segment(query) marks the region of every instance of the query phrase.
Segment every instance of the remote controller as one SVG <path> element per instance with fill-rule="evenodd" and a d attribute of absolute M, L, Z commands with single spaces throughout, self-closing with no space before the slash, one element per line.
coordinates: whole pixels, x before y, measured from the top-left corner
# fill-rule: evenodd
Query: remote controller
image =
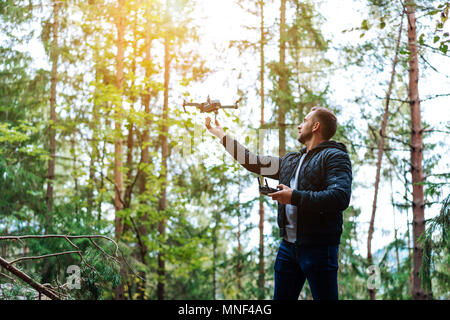
<path fill-rule="evenodd" d="M 265 186 L 261 186 L 260 180 L 258 177 L 259 191 L 260 193 L 264 195 L 268 195 L 268 194 L 276 192 L 280 190 L 282 189 L 277 189 L 269 187 L 267 181 L 267 179 L 265 179 Z"/>

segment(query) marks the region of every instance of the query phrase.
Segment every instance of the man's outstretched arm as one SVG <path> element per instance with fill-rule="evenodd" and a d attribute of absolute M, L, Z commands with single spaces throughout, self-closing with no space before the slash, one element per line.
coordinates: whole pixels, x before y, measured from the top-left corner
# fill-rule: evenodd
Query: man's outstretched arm
<path fill-rule="evenodd" d="M 228 153 L 243 166 L 243 167 L 251 172 L 273 179 L 279 180 L 280 164 L 280 157 L 264 156 L 259 156 L 250 151 L 236 140 L 225 134 L 218 121 L 215 121 L 215 127 L 211 127 L 211 120 L 208 116 L 205 123 L 207 128 L 214 136 L 218 137 Z"/>

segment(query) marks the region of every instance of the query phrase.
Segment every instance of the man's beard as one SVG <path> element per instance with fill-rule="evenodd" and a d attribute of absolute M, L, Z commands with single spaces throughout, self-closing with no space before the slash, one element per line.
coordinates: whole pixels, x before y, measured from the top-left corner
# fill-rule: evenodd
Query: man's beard
<path fill-rule="evenodd" d="M 306 144 L 304 143 L 312 138 L 312 132 L 307 132 L 309 133 L 303 133 L 299 135 L 298 140 L 301 144 Z"/>

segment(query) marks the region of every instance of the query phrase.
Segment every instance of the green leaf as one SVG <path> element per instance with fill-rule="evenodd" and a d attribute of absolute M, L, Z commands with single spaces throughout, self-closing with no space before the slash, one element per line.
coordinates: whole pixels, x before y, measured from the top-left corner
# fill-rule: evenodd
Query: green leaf
<path fill-rule="evenodd" d="M 409 50 L 401 49 L 399 51 L 400 54 L 410 54 L 410 51 Z"/>
<path fill-rule="evenodd" d="M 423 37 L 424 39 L 424 34 L 422 33 L 419 37 L 418 42 L 420 45 L 424 45 L 424 41 Z"/>
<path fill-rule="evenodd" d="M 387 24 L 383 21 L 382 21 L 379 26 L 380 29 L 384 29 L 386 25 Z"/>
<path fill-rule="evenodd" d="M 435 42 L 439 41 L 440 37 L 439 36 L 435 36 L 433 39 L 433 43 L 437 43 Z"/>
<path fill-rule="evenodd" d="M 363 20 L 361 26 L 362 29 L 367 31 L 368 29 L 369 31 L 370 27 L 367 19 L 365 20 Z"/>

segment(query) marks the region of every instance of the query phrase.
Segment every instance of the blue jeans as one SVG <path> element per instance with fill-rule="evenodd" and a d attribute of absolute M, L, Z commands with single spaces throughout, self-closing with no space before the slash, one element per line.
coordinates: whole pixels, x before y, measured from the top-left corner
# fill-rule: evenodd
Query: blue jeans
<path fill-rule="evenodd" d="M 306 280 L 308 281 L 312 294 L 314 300 L 338 300 L 338 286 L 337 282 L 338 264 L 338 257 L 339 245 L 299 245 L 282 240 L 279 248 L 274 267 L 275 273 L 275 277 L 274 300 L 297 300 Z"/>

